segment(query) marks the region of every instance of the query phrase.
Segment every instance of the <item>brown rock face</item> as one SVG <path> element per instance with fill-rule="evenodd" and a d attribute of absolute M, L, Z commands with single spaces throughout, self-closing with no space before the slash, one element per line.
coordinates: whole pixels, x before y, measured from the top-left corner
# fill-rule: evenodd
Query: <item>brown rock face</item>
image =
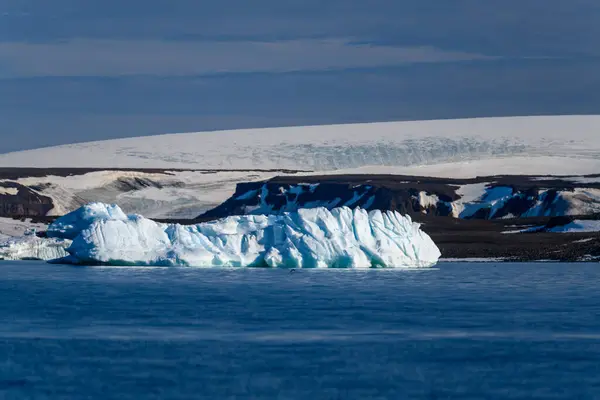
<path fill-rule="evenodd" d="M 51 198 L 39 194 L 27 187 L 14 182 L 5 182 L 0 185 L 0 217 L 32 217 L 45 216 L 54 206 Z"/>

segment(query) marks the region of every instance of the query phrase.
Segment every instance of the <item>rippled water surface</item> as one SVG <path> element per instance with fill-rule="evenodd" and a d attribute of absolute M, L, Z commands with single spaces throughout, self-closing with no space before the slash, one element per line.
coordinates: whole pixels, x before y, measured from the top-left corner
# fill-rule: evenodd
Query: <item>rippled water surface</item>
<path fill-rule="evenodd" d="M 600 399 L 600 264 L 510 264 L 442 263 L 436 269 L 419 271 L 385 270 L 323 270 L 213 269 L 127 268 L 79 268 L 32 262 L 2 262 L 0 272 L 0 398 L 13 399 L 236 399 L 457 399 Z"/>

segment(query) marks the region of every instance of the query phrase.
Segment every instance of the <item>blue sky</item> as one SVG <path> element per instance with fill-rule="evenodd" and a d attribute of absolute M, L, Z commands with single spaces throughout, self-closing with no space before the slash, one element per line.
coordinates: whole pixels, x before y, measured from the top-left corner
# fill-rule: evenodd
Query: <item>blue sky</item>
<path fill-rule="evenodd" d="M 230 1 L 168 0 L 2 0 L 0 10 L 0 152 L 73 142 L 162 133 L 250 127 L 483 116 L 600 113 L 600 3 L 596 0 L 506 0 L 499 2 L 476 0 L 304 0 Z"/>

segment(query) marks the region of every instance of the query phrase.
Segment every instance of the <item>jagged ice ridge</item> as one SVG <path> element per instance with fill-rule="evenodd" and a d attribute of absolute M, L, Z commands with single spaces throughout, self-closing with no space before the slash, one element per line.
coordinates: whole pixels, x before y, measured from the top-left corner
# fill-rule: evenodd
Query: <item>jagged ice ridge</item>
<path fill-rule="evenodd" d="M 18 237 L 13 237 L 0 242 L 0 260 L 22 260 L 26 259 L 35 260 L 49 260 L 62 258 L 68 256 L 66 249 L 70 246 L 71 241 L 67 239 L 51 238 L 40 238 L 34 235 L 25 235 Z"/>
<path fill-rule="evenodd" d="M 440 257 L 440 251 L 428 235 L 408 217 L 392 211 L 370 211 L 344 207 L 328 210 L 324 208 L 304 209 L 279 215 L 250 215 L 229 217 L 216 221 L 187 226 L 159 223 L 138 215 L 125 215 L 118 206 L 93 202 L 56 220 L 49 228 L 48 235 L 55 238 L 72 238 L 73 242 L 67 250 L 69 256 L 55 261 L 83 264 L 148 265 L 209 267 L 216 266 L 245 267 L 338 268 L 403 267 L 428 267 L 434 265 Z"/>

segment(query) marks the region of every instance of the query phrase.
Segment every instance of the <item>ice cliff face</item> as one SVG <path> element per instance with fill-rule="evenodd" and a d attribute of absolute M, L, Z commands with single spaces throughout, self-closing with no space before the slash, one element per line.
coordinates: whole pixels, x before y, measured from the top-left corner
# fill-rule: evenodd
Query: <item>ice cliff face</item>
<path fill-rule="evenodd" d="M 0 243 L 0 260 L 48 260 L 57 259 L 68 256 L 66 249 L 70 246 L 71 241 L 67 239 L 47 238 L 40 238 L 33 235 L 28 235 L 19 237 L 12 237 Z"/>
<path fill-rule="evenodd" d="M 344 207 L 328 210 L 324 208 L 304 209 L 272 216 L 258 215 L 230 217 L 216 221 L 187 226 L 158 223 L 138 215 L 126 215 L 116 206 L 95 203 L 83 207 L 55 221 L 50 227 L 48 233 L 55 237 L 73 238 L 73 242 L 67 250 L 70 255 L 61 261 L 82 264 L 101 263 L 135 265 L 193 266 L 199 267 L 220 266 L 249 266 L 306 268 L 428 267 L 436 263 L 440 255 L 439 250 L 428 235 L 421 231 L 419 225 L 396 212 L 368 211 Z"/>

